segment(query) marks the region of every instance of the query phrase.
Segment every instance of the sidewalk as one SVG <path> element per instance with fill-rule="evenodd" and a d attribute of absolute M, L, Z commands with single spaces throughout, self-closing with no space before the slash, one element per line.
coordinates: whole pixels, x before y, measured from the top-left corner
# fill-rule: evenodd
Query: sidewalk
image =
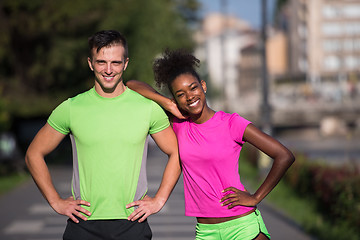
<path fill-rule="evenodd" d="M 62 239 L 62 234 L 65 227 L 67 218 L 59 215 L 54 212 L 43 198 L 34 183 L 30 180 L 7 194 L 0 197 L 0 211 L 2 215 L 0 219 L 0 239 L 5 240 L 57 240 Z M 149 217 L 149 222 L 153 232 L 153 240 L 193 240 L 195 236 L 195 226 L 196 222 L 195 218 L 188 217 L 184 216 L 183 183 L 181 178 L 163 209 L 157 214 Z M 273 240 L 310 240 L 312 238 L 305 234 L 294 222 L 266 204 L 260 204 L 259 208 Z M 149 148 L 148 160 L 147 164 L 148 176 L 149 195 L 153 196 L 157 189 L 160 183 L 163 170 L 167 160 L 167 156 L 151 144 Z M 71 166 L 57 166 L 50 168 L 53 178 L 55 186 L 63 197 L 70 196 Z"/>
<path fill-rule="evenodd" d="M 154 240 L 190 240 L 195 238 L 195 226 L 196 222 L 195 218 L 188 217 L 184 216 L 183 185 L 182 179 L 181 177 L 170 198 L 163 209 L 157 214 L 149 218 L 149 222 L 153 230 Z M 269 232 L 273 240 L 311 240 L 315 239 L 308 235 L 292 220 L 266 203 L 262 203 L 258 206 Z M 150 195 L 154 194 L 161 180 L 161 175 L 166 163 L 166 156 L 152 146 L 149 146 L 149 157 L 147 165 L 149 182 L 149 193 Z"/>

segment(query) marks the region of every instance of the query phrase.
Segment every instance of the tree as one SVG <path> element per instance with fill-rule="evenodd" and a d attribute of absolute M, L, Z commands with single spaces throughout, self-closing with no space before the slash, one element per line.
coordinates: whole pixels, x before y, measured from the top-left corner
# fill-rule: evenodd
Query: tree
<path fill-rule="evenodd" d="M 88 68 L 86 60 L 88 52 L 87 47 L 87 38 L 96 31 L 106 29 L 117 29 L 125 35 L 129 43 L 130 64 L 125 74 L 125 79 L 137 79 L 151 83 L 153 78 L 151 67 L 153 58 L 167 47 L 173 48 L 177 47 L 192 48 L 193 44 L 188 23 L 196 20 L 196 13 L 197 9 L 196 0 L 159 0 L 155 1 L 141 0 L 64 0 L 60 1 L 36 0 L 1 0 L 0 5 L 0 77 L 0 97 L 10 103 L 8 110 L 18 115 L 47 114 L 54 106 L 67 97 L 88 89 L 93 84 L 92 75 Z"/>

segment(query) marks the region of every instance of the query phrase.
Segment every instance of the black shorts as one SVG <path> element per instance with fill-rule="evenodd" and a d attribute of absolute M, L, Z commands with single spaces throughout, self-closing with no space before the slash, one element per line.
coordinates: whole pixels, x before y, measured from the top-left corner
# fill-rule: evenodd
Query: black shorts
<path fill-rule="evenodd" d="M 80 223 L 74 223 L 71 219 L 67 219 L 67 225 L 65 231 L 63 235 L 63 240 L 105 240 L 103 239 L 110 240 L 152 240 L 152 232 L 149 225 L 147 221 L 140 223 L 136 221 L 133 222 L 125 219 L 113 220 L 92 220 L 84 221 L 79 219 Z"/>

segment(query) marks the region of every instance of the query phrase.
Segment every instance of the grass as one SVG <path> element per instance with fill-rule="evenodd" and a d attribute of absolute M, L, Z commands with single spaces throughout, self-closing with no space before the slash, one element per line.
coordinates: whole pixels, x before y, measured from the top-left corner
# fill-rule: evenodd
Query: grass
<path fill-rule="evenodd" d="M 352 227 L 349 227 L 349 223 L 339 221 L 338 219 L 335 223 L 333 219 L 328 219 L 319 213 L 311 192 L 306 196 L 299 196 L 295 189 L 288 186 L 284 181 L 281 181 L 266 198 L 264 201 L 280 211 L 293 220 L 303 228 L 305 232 L 317 237 L 319 239 L 333 240 L 342 239 L 353 240 L 360 239 L 356 231 L 354 231 Z M 246 187 L 253 191 L 259 187 L 262 182 L 259 178 L 258 169 L 250 163 L 252 156 L 250 156 L 248 151 L 245 150 L 240 157 L 240 165 L 239 169 L 241 180 Z"/>
<path fill-rule="evenodd" d="M 29 179 L 31 177 L 26 173 L 12 173 L 12 174 L 0 176 L 0 196 L 4 194 L 17 186 L 22 183 Z"/>
<path fill-rule="evenodd" d="M 303 198 L 300 198 L 293 189 L 291 189 L 284 183 L 280 181 L 280 182 L 273 190 L 265 199 L 266 203 L 277 209 L 301 226 L 303 227 L 306 232 L 311 232 L 311 229 L 307 229 L 304 223 L 313 221 L 313 219 L 318 219 L 318 221 L 321 221 L 321 216 L 316 213 L 316 208 L 312 202 Z M 241 179 L 245 186 L 254 191 L 259 187 L 262 181 L 258 176 L 258 170 L 247 161 L 243 159 L 240 162 L 240 173 Z"/>
<path fill-rule="evenodd" d="M 340 239 L 355 240 L 359 239 L 358 233 L 354 230 L 353 226 L 349 226 L 349 223 L 336 219 L 329 219 L 325 217 L 318 211 L 314 201 L 312 199 L 312 194 L 310 193 L 306 196 L 299 196 L 294 189 L 290 188 L 286 183 L 280 182 L 272 192 L 267 196 L 266 201 L 278 208 L 279 208 L 288 216 L 296 222 L 303 228 L 305 232 L 317 237 L 318 239 L 335 240 Z"/>

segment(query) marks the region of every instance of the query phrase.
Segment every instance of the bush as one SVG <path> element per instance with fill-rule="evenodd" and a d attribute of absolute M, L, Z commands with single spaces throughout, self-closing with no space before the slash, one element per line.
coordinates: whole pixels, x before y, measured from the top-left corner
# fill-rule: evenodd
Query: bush
<path fill-rule="evenodd" d="M 309 196 L 316 204 L 318 210 L 327 221 L 319 224 L 324 226 L 317 226 L 326 230 L 317 233 L 321 239 L 329 239 L 329 235 L 344 238 L 345 234 L 349 236 L 345 239 L 352 239 L 351 236 L 360 236 L 360 172 L 358 167 L 350 164 L 338 166 L 331 166 L 307 161 L 305 157 L 300 155 L 284 177 L 284 181 L 297 191 L 300 196 Z M 313 229 L 314 232 L 319 231 Z"/>

